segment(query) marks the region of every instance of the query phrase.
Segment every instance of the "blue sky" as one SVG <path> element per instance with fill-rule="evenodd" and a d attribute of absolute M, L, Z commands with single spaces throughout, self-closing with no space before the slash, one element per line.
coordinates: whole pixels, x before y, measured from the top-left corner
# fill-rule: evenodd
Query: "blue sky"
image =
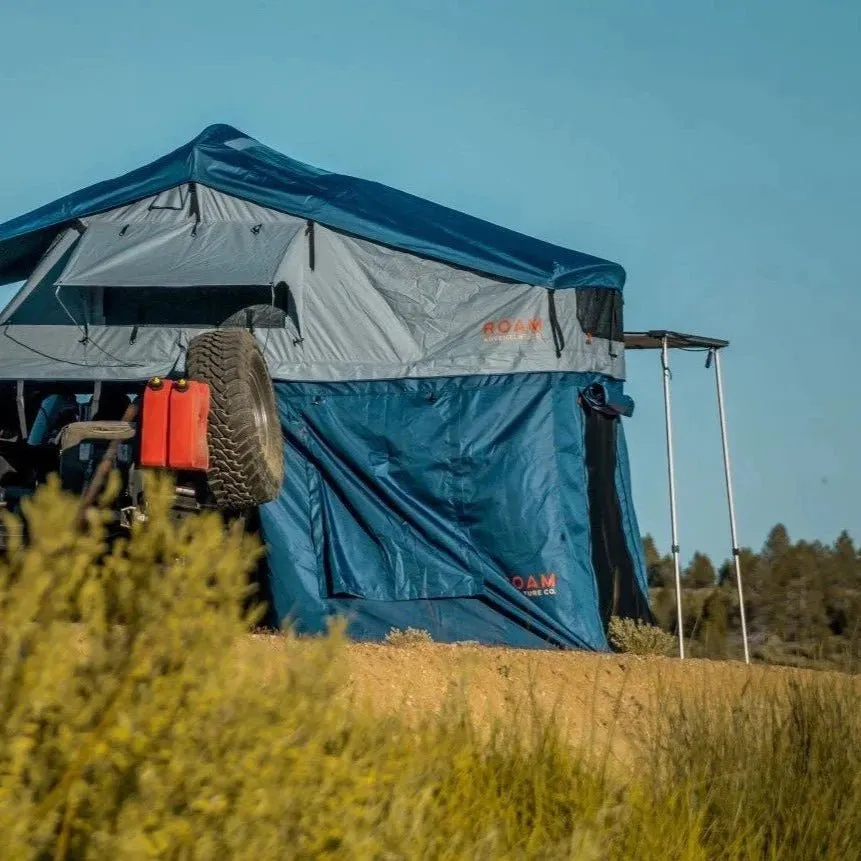
<path fill-rule="evenodd" d="M 857 0 L 633 3 L 562 0 L 390 0 L 226 3 L 222 0 L 76 1 L 0 0 L 0 222 L 87 184 L 138 166 L 186 141 L 211 122 L 227 122 L 300 160 L 390 184 L 545 239 L 619 261 L 627 268 L 626 328 L 669 328 L 731 339 L 723 364 L 741 543 L 758 547 L 774 522 L 784 521 L 793 536 L 831 540 L 845 527 L 861 540 L 861 399 L 857 395 L 861 353 L 861 8 Z M 713 378 L 697 354 L 673 357 L 682 556 L 700 548 L 722 559 L 729 545 Z M 641 529 L 669 545 L 660 373 L 657 355 L 629 354 L 629 388 L 638 408 L 627 428 Z"/>

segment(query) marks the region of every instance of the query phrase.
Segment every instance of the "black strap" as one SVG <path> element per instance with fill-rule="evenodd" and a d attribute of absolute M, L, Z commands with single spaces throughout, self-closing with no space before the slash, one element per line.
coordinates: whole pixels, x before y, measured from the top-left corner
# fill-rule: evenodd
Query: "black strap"
<path fill-rule="evenodd" d="M 548 316 L 555 350 L 556 358 L 559 359 L 565 346 L 564 335 L 558 320 L 555 299 L 555 290 L 548 288 Z"/>
<path fill-rule="evenodd" d="M 621 332 L 621 339 L 624 340 L 623 327 L 621 316 L 621 305 L 624 301 L 621 292 L 618 295 L 614 294 L 611 303 L 611 328 L 610 335 L 608 339 L 608 351 L 610 358 L 616 358 L 618 355 L 614 348 L 614 336 Z"/>
<path fill-rule="evenodd" d="M 195 184 L 193 181 L 190 185 L 190 211 L 195 221 L 192 231 L 192 236 L 196 236 L 198 227 L 201 222 L 201 213 L 196 182 Z"/>
<path fill-rule="evenodd" d="M 306 229 L 305 233 L 308 238 L 308 255 L 309 267 L 312 272 L 315 268 L 315 248 L 314 221 L 308 220 L 306 224 Z"/>

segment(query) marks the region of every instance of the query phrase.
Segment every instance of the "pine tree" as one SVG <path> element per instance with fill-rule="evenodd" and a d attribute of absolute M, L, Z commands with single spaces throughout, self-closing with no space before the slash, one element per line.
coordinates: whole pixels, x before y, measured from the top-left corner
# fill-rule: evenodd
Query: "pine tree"
<path fill-rule="evenodd" d="M 851 618 L 855 597 L 861 584 L 861 564 L 858 557 L 858 552 L 850 535 L 844 530 L 837 538 L 826 562 L 825 583 L 825 600 L 830 629 L 834 635 L 842 636 L 861 622 Z"/>
<path fill-rule="evenodd" d="M 674 567 L 672 557 L 668 555 L 661 556 L 651 535 L 647 534 L 643 539 L 643 547 L 647 570 L 648 582 L 651 588 L 673 587 L 674 583 Z"/>
<path fill-rule="evenodd" d="M 792 548 L 792 546 L 788 532 L 786 528 L 782 523 L 779 523 L 772 528 L 766 540 L 762 552 L 764 557 L 769 561 L 777 560 L 785 556 Z"/>
<path fill-rule="evenodd" d="M 760 559 L 758 555 L 749 548 L 739 548 L 739 564 L 741 569 L 743 593 L 746 613 L 746 620 L 749 633 L 763 630 L 759 623 L 761 618 L 761 605 L 758 599 L 758 586 Z M 718 586 L 728 593 L 737 591 L 735 563 L 731 558 L 721 564 L 718 573 Z M 728 624 L 729 630 L 741 634 L 741 616 L 737 600 L 728 596 L 727 601 L 729 617 Z"/>
<path fill-rule="evenodd" d="M 777 524 L 770 532 L 765 542 L 757 570 L 757 601 L 759 613 L 758 621 L 763 629 L 785 641 L 790 633 L 790 623 L 787 599 L 791 577 L 791 563 L 790 556 L 792 548 L 788 532 L 783 524 Z"/>
<path fill-rule="evenodd" d="M 684 583 L 687 588 L 704 588 L 715 587 L 717 580 L 716 573 L 713 564 L 708 556 L 697 551 L 693 556 L 691 561 L 684 573 Z"/>

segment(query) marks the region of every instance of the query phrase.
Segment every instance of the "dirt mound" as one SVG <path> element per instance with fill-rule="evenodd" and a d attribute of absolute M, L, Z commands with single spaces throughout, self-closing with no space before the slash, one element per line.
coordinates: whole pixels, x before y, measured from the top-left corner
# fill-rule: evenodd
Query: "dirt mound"
<path fill-rule="evenodd" d="M 521 650 L 464 645 L 422 644 L 400 646 L 353 643 L 346 647 L 346 692 L 379 713 L 398 712 L 411 719 L 442 709 L 447 696 L 463 695 L 477 724 L 486 729 L 496 719 L 522 721 L 526 732 L 532 703 L 549 714 L 570 741 L 606 753 L 618 766 L 630 762 L 636 747 L 653 733 L 662 731 L 662 707 L 680 697 L 692 704 L 714 702 L 714 697 L 727 701 L 743 696 L 751 686 L 772 691 L 777 696 L 789 679 L 812 675 L 810 671 L 728 662 L 689 659 L 683 662 L 676 659 L 568 652 Z M 258 636 L 248 641 L 248 657 L 264 667 L 283 659 L 280 637 Z"/>

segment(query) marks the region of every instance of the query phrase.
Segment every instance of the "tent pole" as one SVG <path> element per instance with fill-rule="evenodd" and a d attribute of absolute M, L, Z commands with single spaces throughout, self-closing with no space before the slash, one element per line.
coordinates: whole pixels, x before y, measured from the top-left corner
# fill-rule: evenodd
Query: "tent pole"
<path fill-rule="evenodd" d="M 737 540 L 736 522 L 731 473 L 731 467 L 725 416 L 724 397 L 721 371 L 720 366 L 720 350 L 714 350 L 714 364 L 720 425 L 723 455 L 725 478 L 729 515 L 732 548 L 739 602 L 745 662 L 749 664 L 750 660 L 745 608 L 743 595 L 742 576 L 740 561 L 740 552 Z"/>
<path fill-rule="evenodd" d="M 681 594 L 680 551 L 678 539 L 675 481 L 671 407 L 670 382 L 671 378 L 668 353 L 668 339 L 665 334 L 662 340 L 661 357 L 663 376 L 663 385 L 665 416 L 667 458 L 672 541 L 672 551 L 674 566 L 677 612 L 677 621 L 679 644 L 679 655 L 681 659 L 685 659 L 684 637 Z"/>

